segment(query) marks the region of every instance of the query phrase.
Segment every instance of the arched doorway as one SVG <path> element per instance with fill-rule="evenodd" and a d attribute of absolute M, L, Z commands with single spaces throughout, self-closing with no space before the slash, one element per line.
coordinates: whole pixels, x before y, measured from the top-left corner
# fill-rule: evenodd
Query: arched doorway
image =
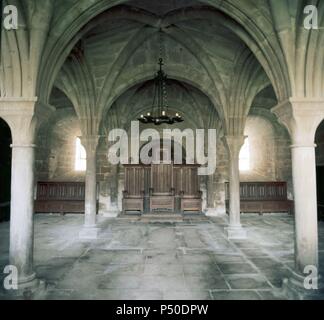
<path fill-rule="evenodd" d="M 11 159 L 12 155 L 10 144 L 11 146 L 12 140 L 11 135 L 11 131 L 8 125 L 5 121 L 0 118 L 0 222 L 9 221 L 10 217 L 10 213 L 11 181 Z"/>
<path fill-rule="evenodd" d="M 323 120 L 316 132 L 315 141 L 317 145 L 316 152 L 316 164 L 317 184 L 317 195 L 318 211 L 319 219 L 324 220 L 324 122 Z"/>

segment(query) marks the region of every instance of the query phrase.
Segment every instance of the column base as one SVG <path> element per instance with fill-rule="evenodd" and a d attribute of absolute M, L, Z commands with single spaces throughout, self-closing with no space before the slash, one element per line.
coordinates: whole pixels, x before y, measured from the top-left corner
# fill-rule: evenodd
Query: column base
<path fill-rule="evenodd" d="M 310 299 L 312 295 L 316 295 L 319 291 L 322 288 L 314 289 L 306 289 L 304 283 L 306 275 L 302 275 L 297 273 L 293 271 L 291 271 L 291 276 L 288 278 L 283 279 L 282 289 L 283 293 L 288 299 L 293 300 L 301 300 Z M 318 277 L 318 286 L 320 286 L 320 277 Z"/>
<path fill-rule="evenodd" d="M 36 274 L 34 274 L 26 278 L 20 279 L 18 281 L 18 289 L 16 290 L 11 290 L 8 292 L 8 296 L 13 299 L 26 299 L 28 300 L 40 298 L 45 294 L 45 289 L 46 287 L 45 282 L 36 278 Z"/>
<path fill-rule="evenodd" d="M 213 217 L 222 217 L 226 215 L 226 214 L 225 210 L 220 210 L 216 208 L 206 208 L 205 213 L 206 216 Z"/>
<path fill-rule="evenodd" d="M 228 239 L 246 239 L 247 237 L 247 233 L 245 229 L 241 226 L 229 226 L 225 228 L 225 234 L 226 234 Z"/>
<path fill-rule="evenodd" d="M 100 228 L 96 227 L 88 227 L 84 226 L 79 233 L 79 238 L 82 239 L 97 239 L 99 234 Z"/>
<path fill-rule="evenodd" d="M 119 210 L 108 210 L 104 212 L 99 212 L 99 215 L 100 213 L 102 217 L 107 218 L 114 218 L 119 217 L 117 216 L 121 213 L 120 212 Z"/>

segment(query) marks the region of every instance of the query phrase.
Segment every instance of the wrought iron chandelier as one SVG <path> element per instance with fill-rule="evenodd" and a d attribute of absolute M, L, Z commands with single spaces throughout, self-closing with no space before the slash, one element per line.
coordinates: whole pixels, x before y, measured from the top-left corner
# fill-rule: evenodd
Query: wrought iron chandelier
<path fill-rule="evenodd" d="M 145 115 L 143 113 L 138 119 L 141 123 L 148 124 L 152 124 L 156 125 L 167 124 L 171 125 L 177 123 L 183 122 L 184 120 L 179 113 L 175 113 L 173 116 L 168 114 L 167 91 L 166 92 L 167 79 L 168 79 L 166 74 L 163 70 L 163 58 L 161 57 L 159 60 L 159 69 L 154 79 L 154 86 L 155 86 L 152 106 L 152 110 Z M 160 46 L 160 56 L 162 56 L 162 51 Z M 160 29 L 160 36 L 162 36 L 162 32 Z M 162 47 L 162 39 L 160 43 Z"/>

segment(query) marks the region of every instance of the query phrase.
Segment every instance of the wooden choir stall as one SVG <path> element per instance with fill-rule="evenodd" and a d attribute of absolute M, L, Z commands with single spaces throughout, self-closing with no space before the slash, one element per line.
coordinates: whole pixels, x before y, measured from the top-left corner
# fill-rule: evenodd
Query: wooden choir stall
<path fill-rule="evenodd" d="M 202 210 L 202 195 L 199 189 L 199 181 L 198 170 L 199 166 L 194 164 L 190 165 L 182 164 L 178 165 L 162 163 L 158 164 L 153 163 L 150 165 L 133 165 L 129 164 L 124 166 L 125 170 L 125 189 L 123 193 L 123 213 L 130 213 L 161 212 L 176 212 L 174 213 L 196 212 L 200 213 Z"/>

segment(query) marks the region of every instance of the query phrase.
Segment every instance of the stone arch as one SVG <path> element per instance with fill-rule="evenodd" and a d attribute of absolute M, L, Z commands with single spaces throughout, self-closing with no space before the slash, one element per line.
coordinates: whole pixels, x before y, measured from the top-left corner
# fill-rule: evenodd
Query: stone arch
<path fill-rule="evenodd" d="M 277 135 L 282 135 L 286 137 L 291 143 L 291 138 L 289 133 L 286 127 L 278 121 L 275 115 L 268 110 L 264 108 L 252 108 L 250 111 L 249 115 L 254 116 L 258 116 L 270 122 L 272 125 Z"/>
<path fill-rule="evenodd" d="M 316 129 L 316 133 L 315 133 L 316 135 L 318 131 L 323 129 L 324 125 L 324 113 L 321 120 L 320 120 L 318 125 Z"/>
<path fill-rule="evenodd" d="M 303 25 L 303 21 L 304 17 L 303 8 L 310 3 L 304 0 L 292 2 L 286 0 L 282 1 L 270 1 L 269 4 L 271 10 L 273 21 L 273 25 L 278 34 L 278 38 L 281 44 L 285 63 L 291 89 L 291 95 L 300 97 L 301 98 L 310 96 L 323 97 L 323 74 L 321 66 L 324 64 L 324 55 L 318 54 L 323 46 L 324 42 L 324 38 L 323 33 L 318 30 L 307 30 Z M 316 0 L 312 4 L 316 6 L 318 10 L 319 25 L 323 24 L 324 3 Z M 294 26 L 291 25 L 291 17 L 297 17 L 293 22 Z"/>
<path fill-rule="evenodd" d="M 261 114 L 250 114 L 247 120 L 246 128 L 244 134 L 249 138 L 250 154 L 250 170 L 240 172 L 241 180 L 244 181 L 287 181 L 288 198 L 293 199 L 292 169 L 291 164 L 291 154 L 290 147 L 291 143 L 290 138 L 286 131 L 283 130 L 277 131 L 276 124 L 268 117 Z"/>
<path fill-rule="evenodd" d="M 285 66 L 280 47 L 276 41 L 265 34 L 267 28 L 263 28 L 250 18 L 244 8 L 229 2 L 223 2 L 221 3 L 209 0 L 204 0 L 203 3 L 210 6 L 215 9 L 219 10 L 231 18 L 236 26 L 236 32 L 254 53 L 264 67 L 276 89 L 279 100 L 282 100 L 290 95 L 290 87 L 284 72 Z M 66 15 L 55 21 L 54 30 L 64 30 L 63 36 L 59 38 L 54 36 L 51 39 L 54 43 L 48 46 L 48 53 L 44 55 L 49 66 L 60 68 L 72 47 L 69 47 L 69 43 L 74 39 L 78 38 L 78 33 L 95 17 L 112 7 L 120 4 L 127 3 L 127 1 L 112 1 L 104 0 L 95 3 L 88 7 L 86 1 L 79 1 L 78 6 L 83 9 L 77 10 L 73 7 L 66 11 Z M 41 79 L 40 83 L 51 86 L 49 80 Z M 58 73 L 53 68 L 46 72 L 52 75 Z M 263 15 L 261 21 L 267 24 L 269 23 Z M 248 4 L 244 2 L 245 7 L 250 7 Z M 273 48 L 277 47 L 277 51 Z M 260 48 L 260 43 L 263 43 Z M 61 59 L 60 61 L 55 59 Z"/>
<path fill-rule="evenodd" d="M 223 14 L 221 8 L 215 8 L 222 12 L 210 11 L 207 7 L 200 8 L 200 10 L 196 10 L 195 8 L 186 8 L 177 10 L 168 15 L 165 23 L 168 24 L 175 23 L 179 19 L 184 21 L 190 19 L 201 19 L 202 15 L 206 19 L 211 21 L 215 20 L 220 21 L 226 27 L 239 37 L 253 53 L 267 74 L 276 91 L 279 100 L 289 96 L 289 83 L 287 86 L 287 80 L 282 63 L 283 57 L 279 55 L 277 56 L 273 46 L 266 38 L 266 36 L 261 29 L 256 26 L 250 18 L 249 23 L 250 30 L 254 30 L 255 34 L 247 29 L 245 24 L 239 25 L 241 24 L 234 19 L 238 17 L 234 15 L 233 20 L 226 19 L 224 13 L 231 16 L 231 10 L 236 10 L 227 2 L 222 4 L 222 8 L 224 9 Z M 211 6 L 216 7 L 211 1 L 202 1 L 210 4 Z M 267 25 L 269 21 L 262 21 Z M 264 47 L 263 48 L 259 45 L 261 42 Z M 272 26 L 269 25 L 269 31 Z M 241 26 L 245 26 L 242 29 Z"/>
<path fill-rule="evenodd" d="M 72 49 L 85 34 L 90 31 L 94 28 L 99 24 L 107 19 L 112 19 L 114 20 L 124 18 L 135 21 L 140 22 L 147 24 L 153 27 L 157 24 L 157 17 L 149 13 L 144 10 L 133 10 L 130 8 L 121 6 L 119 7 L 113 8 L 108 12 L 101 12 L 95 20 L 90 20 L 89 23 L 80 29 L 71 40 L 71 42 L 66 44 L 65 48 L 59 47 L 58 50 L 64 50 L 61 55 L 55 55 L 53 51 L 49 52 L 49 55 L 55 59 L 55 63 L 52 63 L 50 58 L 44 61 L 44 68 L 48 70 L 48 69 L 55 68 L 55 64 L 62 66 L 67 57 Z M 39 84 L 41 86 L 45 85 L 47 87 L 40 87 L 40 93 L 44 92 L 47 93 L 44 97 L 46 99 L 51 87 L 55 80 L 60 68 L 56 68 L 56 71 L 51 74 L 50 72 L 46 73 L 44 76 L 48 78 L 48 81 L 44 81 Z M 143 36 L 143 31 L 146 32 L 144 28 L 143 30 L 137 34 L 141 37 Z"/>
<path fill-rule="evenodd" d="M 210 104 L 209 99 L 199 91 L 181 82 L 168 80 L 168 107 L 169 113 L 174 114 L 178 111 L 181 115 L 185 115 L 186 125 L 189 123 L 190 127 L 197 128 L 202 128 L 205 124 L 206 118 L 210 119 L 212 113 L 217 113 Z M 144 83 L 135 89 L 133 89 L 127 100 L 122 102 L 122 105 L 118 106 L 121 113 L 126 112 L 127 111 L 125 106 L 130 105 L 132 106 L 132 112 L 128 113 L 129 117 L 126 122 L 136 119 L 141 115 L 151 111 L 152 105 L 152 99 L 154 92 L 154 83 L 150 81 Z"/>
<path fill-rule="evenodd" d="M 180 67 L 175 65 L 171 65 L 170 70 L 168 74 L 169 79 L 173 79 L 181 82 L 186 83 L 194 87 L 200 91 L 209 98 L 211 102 L 215 108 L 221 118 L 222 113 L 219 107 L 213 94 L 212 88 L 207 88 L 203 86 L 204 79 L 201 75 L 194 71 L 189 74 L 184 69 Z M 123 82 L 119 87 L 113 89 L 113 94 L 109 98 L 105 105 L 105 108 L 102 113 L 102 120 L 114 102 L 125 92 L 131 88 L 141 83 L 152 79 L 152 67 L 147 65 L 144 71 L 142 67 L 134 68 L 131 73 L 128 74 L 131 80 Z"/>
<path fill-rule="evenodd" d="M 227 105 L 227 100 L 226 91 L 222 80 L 218 74 L 216 68 L 207 55 L 201 51 L 197 44 L 193 44 L 195 41 L 186 41 L 182 40 L 181 33 L 165 30 L 168 35 L 179 43 L 181 43 L 199 62 L 204 69 L 208 77 L 204 82 L 208 81 L 211 83 L 213 94 L 217 103 L 218 111 L 221 115 L 225 113 L 222 106 Z M 99 100 L 97 104 L 99 107 L 104 106 L 114 88 L 113 87 L 114 83 L 118 82 L 118 79 L 123 75 L 125 64 L 131 55 L 146 41 L 157 31 L 155 30 L 148 30 L 144 28 L 142 29 L 129 41 L 119 56 L 117 61 L 115 61 L 113 68 L 106 77 L 104 84 L 99 95 Z M 185 72 L 188 74 L 187 78 L 191 78 L 191 72 Z M 182 74 L 185 71 L 183 67 Z M 140 69 L 143 69 L 142 65 Z"/>
<path fill-rule="evenodd" d="M 27 61 L 29 54 L 28 50 L 29 46 L 28 41 L 28 33 L 24 31 L 28 28 L 26 15 L 22 1 L 16 0 L 14 5 L 16 6 L 19 13 L 19 28 L 16 30 L 10 30 L 10 32 L 6 32 L 2 30 L 1 57 L 1 62 L 0 93 L 2 97 L 24 97 L 33 96 L 34 92 L 32 90 L 32 82 L 30 78 L 30 66 Z"/>
<path fill-rule="evenodd" d="M 124 70 L 123 70 L 126 63 L 129 58 L 133 53 L 135 51 L 139 48 L 141 44 L 147 40 L 151 35 L 151 34 L 157 32 L 154 30 L 141 29 L 140 31 L 136 33 L 134 37 L 128 42 L 126 46 L 122 51 L 110 72 L 114 76 L 112 77 L 108 75 L 106 76 L 103 86 L 99 95 L 99 99 L 98 104 L 100 106 L 104 106 L 114 88 L 114 84 L 118 79 Z"/>
<path fill-rule="evenodd" d="M 74 170 L 75 156 L 75 138 L 82 136 L 79 119 L 73 109 L 62 109 L 55 112 L 51 117 L 50 125 L 42 126 L 37 141 L 36 163 L 37 167 L 38 179 L 50 180 L 67 180 L 83 181 L 84 177 L 84 172 L 77 172 Z"/>
<path fill-rule="evenodd" d="M 176 30 L 166 29 L 169 35 L 184 46 L 200 63 L 201 65 L 206 71 L 215 88 L 215 97 L 217 101 L 220 108 L 223 108 L 227 103 L 227 97 L 224 83 L 218 73 L 217 67 L 214 65 L 208 55 L 206 54 L 189 34 L 184 32 L 177 28 Z M 219 110 L 221 114 L 225 114 L 225 110 Z"/>
<path fill-rule="evenodd" d="M 269 80 L 263 71 L 261 65 L 259 64 L 250 50 L 244 48 L 243 52 L 239 52 L 236 57 L 235 64 L 235 71 L 232 77 L 231 85 L 229 90 L 230 94 L 226 123 L 226 133 L 230 135 L 238 135 L 243 134 L 244 129 L 247 116 L 252 105 L 252 103 L 257 94 L 269 85 Z"/>
<path fill-rule="evenodd" d="M 272 123 L 265 118 L 259 116 L 251 115 L 247 118 L 244 135 L 248 137 L 249 141 L 250 149 L 250 157 L 251 165 L 250 172 L 244 174 L 245 178 L 251 177 L 253 181 L 254 180 L 267 180 L 271 181 L 276 180 L 276 155 L 275 134 L 275 130 Z"/>
<path fill-rule="evenodd" d="M 36 136 L 36 144 L 37 146 L 35 155 L 36 159 L 36 166 L 37 178 L 41 180 L 53 180 L 58 179 L 61 175 L 61 179 L 73 179 L 82 180 L 82 174 L 75 173 L 73 169 L 74 159 L 75 142 L 74 138 L 82 136 L 81 129 L 81 124 L 73 103 L 68 95 L 56 85 L 51 92 L 50 101 L 51 105 L 55 107 L 54 110 L 49 117 L 45 121 L 41 123 Z M 65 167 L 66 177 L 63 173 Z"/>
<path fill-rule="evenodd" d="M 284 135 L 291 143 L 291 138 L 290 134 L 287 129 L 287 127 L 282 124 L 271 110 L 271 108 L 277 105 L 278 103 L 274 90 L 271 84 L 268 84 L 261 89 L 254 97 L 251 108 L 248 115 L 259 116 L 271 122 L 275 130 L 277 135 Z M 267 98 L 263 103 L 258 102 L 258 98 L 264 99 L 265 95 Z"/>

